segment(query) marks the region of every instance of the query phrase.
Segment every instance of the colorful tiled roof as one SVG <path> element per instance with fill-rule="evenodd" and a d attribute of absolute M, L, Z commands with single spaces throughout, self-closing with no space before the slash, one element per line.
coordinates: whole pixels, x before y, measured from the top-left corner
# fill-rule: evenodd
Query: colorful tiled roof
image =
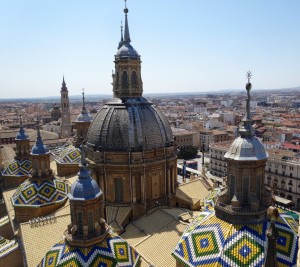
<path fill-rule="evenodd" d="M 55 178 L 50 178 L 45 180 L 37 179 L 28 179 L 20 185 L 12 197 L 12 202 L 14 206 L 40 206 L 66 201 L 69 189 L 63 180 Z"/>
<path fill-rule="evenodd" d="M 47 253 L 38 266 L 41 267 L 53 267 L 58 266 L 62 267 L 66 266 L 71 266 L 75 267 L 80 266 L 95 266 L 99 267 L 110 266 L 119 266 L 126 267 L 139 266 L 140 256 L 128 243 L 117 235 L 109 233 L 101 243 L 88 247 L 74 247 L 70 246 L 67 242 L 63 241 L 53 246 Z"/>
<path fill-rule="evenodd" d="M 78 164 L 80 163 L 81 155 L 81 151 L 80 149 L 73 146 L 74 145 L 69 145 L 69 146 L 65 148 L 65 149 L 61 151 L 57 159 L 60 163 L 67 163 L 74 164 Z"/>
<path fill-rule="evenodd" d="M 204 266 L 208 267 L 213 266 L 264 266 L 268 243 L 266 232 L 270 224 L 266 219 L 263 223 L 242 225 L 238 224 L 231 224 L 216 217 L 213 209 L 208 209 L 201 213 L 197 219 L 188 226 L 176 247 L 172 255 L 185 266 Z M 277 258 L 278 266 L 296 266 L 298 246 L 297 229 L 297 224 L 292 217 L 287 214 L 283 210 L 279 210 L 279 216 L 275 223 L 279 236 L 277 242 Z"/>
<path fill-rule="evenodd" d="M 32 169 L 32 162 L 30 159 L 26 159 L 24 160 L 14 160 L 11 162 L 6 163 L 2 172 L 3 175 L 17 176 L 21 176 L 28 175 L 31 173 Z"/>

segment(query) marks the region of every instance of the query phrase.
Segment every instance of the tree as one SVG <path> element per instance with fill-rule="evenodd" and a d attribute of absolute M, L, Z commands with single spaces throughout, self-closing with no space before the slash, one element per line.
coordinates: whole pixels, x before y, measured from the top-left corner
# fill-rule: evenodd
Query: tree
<path fill-rule="evenodd" d="M 178 156 L 179 159 L 190 159 L 195 158 L 198 152 L 198 151 L 197 147 L 191 146 L 184 148 L 179 151 L 177 156 Z"/>

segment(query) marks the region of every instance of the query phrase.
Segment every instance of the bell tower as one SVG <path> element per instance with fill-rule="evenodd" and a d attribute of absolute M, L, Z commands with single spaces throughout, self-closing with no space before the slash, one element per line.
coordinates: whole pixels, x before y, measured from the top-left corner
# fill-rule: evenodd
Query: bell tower
<path fill-rule="evenodd" d="M 118 98 L 127 97 L 142 97 L 143 89 L 143 84 L 141 76 L 141 61 L 140 56 L 130 43 L 131 43 L 128 21 L 128 13 L 129 11 L 126 5 L 126 0 L 125 5 L 124 11 L 125 15 L 125 24 L 124 35 L 123 32 L 123 27 L 121 24 L 121 39 L 119 43 L 117 54 L 115 56 L 115 73 L 112 74 L 113 80 L 113 91 L 114 97 Z"/>
<path fill-rule="evenodd" d="M 250 92 L 253 85 L 250 83 L 251 73 L 247 72 L 248 83 L 246 84 L 247 98 L 247 103 L 246 114 L 239 129 L 239 136 L 234 141 L 228 151 L 224 156 L 227 166 L 227 188 L 221 194 L 215 206 L 216 216 L 231 223 L 240 223 L 244 224 L 251 223 L 259 223 L 266 219 L 267 214 L 267 210 L 271 203 L 271 192 L 267 191 L 264 185 L 265 167 L 268 155 L 260 141 L 254 135 L 254 130 L 251 125 L 250 102 Z"/>
<path fill-rule="evenodd" d="M 68 90 L 63 76 L 63 80 L 61 90 L 61 115 L 62 119 L 61 130 L 61 136 L 62 138 L 66 138 L 70 137 L 72 133 L 72 129 L 71 120 L 69 103 Z"/>

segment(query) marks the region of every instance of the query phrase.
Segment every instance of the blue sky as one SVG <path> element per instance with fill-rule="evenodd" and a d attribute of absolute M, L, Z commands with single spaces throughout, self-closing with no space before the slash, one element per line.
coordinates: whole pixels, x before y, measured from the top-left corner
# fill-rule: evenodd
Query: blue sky
<path fill-rule="evenodd" d="M 231 88 L 236 89 L 244 87 L 246 70 L 253 70 L 253 88 L 269 89 L 295 87 L 300 85 L 300 15 L 300 1 L 288 0 L 253 0 L 249 1 L 239 0 L 180 0 L 128 0 L 130 32 L 133 46 L 140 53 L 142 60 L 142 74 L 145 93 L 168 92 L 200 92 Z M 120 36 L 120 21 L 124 19 L 124 1 L 118 0 L 100 1 L 96 0 L 0 0 L 0 84 L 1 98 L 58 96 L 63 73 L 71 95 L 81 94 L 81 88 L 85 88 L 87 94 L 112 94 L 111 72 L 114 68 L 113 62 Z"/>

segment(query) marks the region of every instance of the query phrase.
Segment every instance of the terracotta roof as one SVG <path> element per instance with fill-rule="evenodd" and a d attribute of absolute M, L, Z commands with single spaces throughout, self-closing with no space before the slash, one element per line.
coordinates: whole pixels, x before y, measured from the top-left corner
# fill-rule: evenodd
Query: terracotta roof
<path fill-rule="evenodd" d="M 208 196 L 209 195 L 209 191 L 204 185 L 202 181 L 202 179 L 198 179 L 191 181 L 188 183 L 181 184 L 176 190 L 176 197 L 177 197 L 186 201 L 191 201 L 189 202 L 195 203 L 202 200 Z"/>
<path fill-rule="evenodd" d="M 121 237 L 134 246 L 141 255 L 144 262 L 142 266 L 150 266 L 151 263 L 154 266 L 176 266 L 175 259 L 170 255 L 179 238 L 185 229 L 186 225 L 179 222 L 178 220 L 174 219 L 173 212 L 170 215 L 170 209 L 159 209 L 150 214 L 130 223 L 126 228 L 126 232 Z M 172 209 L 175 213 L 178 212 L 178 214 L 183 213 L 183 209 Z"/>
<path fill-rule="evenodd" d="M 47 221 L 36 224 L 30 223 L 24 223 L 20 224 L 20 233 L 22 237 L 26 263 L 28 267 L 36 267 L 51 247 L 62 239 L 64 231 L 67 229 L 67 226 L 70 222 L 70 215 L 63 215 Z"/>

